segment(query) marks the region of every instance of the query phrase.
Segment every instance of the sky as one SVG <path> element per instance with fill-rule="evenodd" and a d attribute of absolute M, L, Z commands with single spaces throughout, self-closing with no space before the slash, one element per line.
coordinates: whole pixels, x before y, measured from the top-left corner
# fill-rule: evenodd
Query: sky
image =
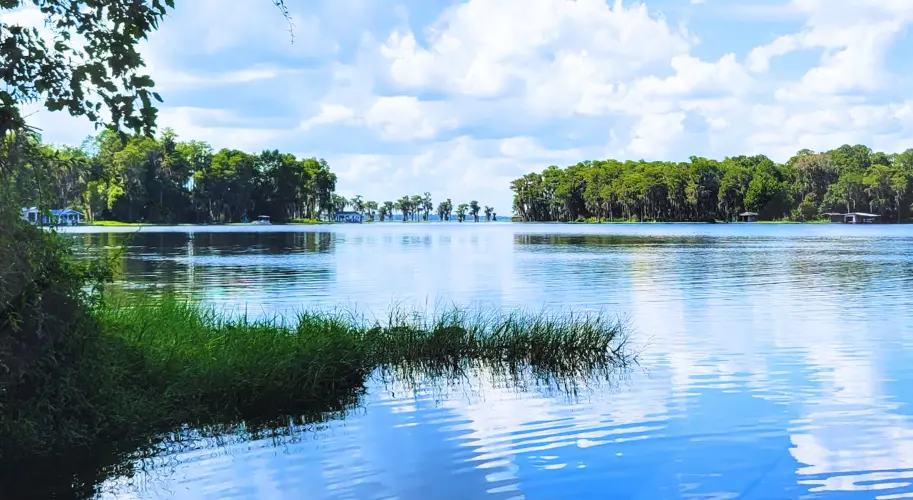
<path fill-rule="evenodd" d="M 589 159 L 684 160 L 694 155 L 718 158 L 741 154 L 763 154 L 782 162 L 804 147 L 821 152 L 851 142 L 894 153 L 913 147 L 913 35 L 913 0 L 646 0 L 642 2 L 603 0 L 286 0 L 294 21 L 293 40 L 285 20 L 269 0 L 178 0 L 177 5 L 141 50 L 163 102 L 158 126 L 173 128 L 180 137 L 253 152 L 274 148 L 303 157 L 325 158 L 338 176 L 337 192 L 382 201 L 430 191 L 436 202 L 449 197 L 457 204 L 475 199 L 507 215 L 511 204 L 509 181 L 526 173 Z M 86 121 L 34 108 L 31 119 L 50 143 L 77 144 L 94 130 Z M 40 22 L 40 13 L 28 10 L 5 14 L 21 22 Z"/>

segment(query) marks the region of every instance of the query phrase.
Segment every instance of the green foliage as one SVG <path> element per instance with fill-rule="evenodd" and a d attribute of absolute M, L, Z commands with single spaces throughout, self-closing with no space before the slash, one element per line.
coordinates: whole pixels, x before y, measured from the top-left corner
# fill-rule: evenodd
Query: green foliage
<path fill-rule="evenodd" d="M 52 35 L 46 40 L 38 29 L 0 22 L 0 60 L 5 61 L 0 70 L 0 78 L 6 86 L 0 93 L 0 137 L 25 125 L 20 113 L 21 103 L 42 101 L 48 110 L 65 110 L 74 116 L 84 116 L 95 123 L 149 134 L 154 126 L 157 111 L 152 102 L 162 100 L 151 89 L 154 83 L 148 75 L 139 73 L 144 64 L 137 49 L 138 43 L 157 28 L 167 9 L 175 7 L 173 0 L 129 1 L 110 1 L 99 7 L 94 1 L 54 0 L 1 0 L 0 11 L 14 9 L 29 3 L 39 8 L 46 19 L 45 27 Z M 105 109 L 109 117 L 102 116 Z"/>
<path fill-rule="evenodd" d="M 446 201 L 442 202 L 438 205 L 438 214 L 439 220 L 444 221 L 449 221 L 453 210 L 452 200 L 448 198 Z"/>
<path fill-rule="evenodd" d="M 318 219 L 298 218 L 295 218 L 288 220 L 288 223 L 295 224 L 325 224 L 329 222 L 323 221 Z"/>
<path fill-rule="evenodd" d="M 844 146 L 822 154 L 803 149 L 785 164 L 776 164 L 764 155 L 731 157 L 718 161 L 695 157 L 686 162 L 585 161 L 565 168 L 550 166 L 541 173 L 530 173 L 512 182 L 515 214 L 527 221 L 572 221 L 593 218 L 597 220 L 693 221 L 734 220 L 739 213 L 747 210 L 757 212 L 760 219 L 772 220 L 791 219 L 804 221 L 817 219 L 823 211 L 867 211 L 881 215 L 886 220 L 901 220 L 910 216 L 910 204 L 913 199 L 913 149 L 897 155 L 872 152 L 867 146 Z"/>
<path fill-rule="evenodd" d="M 492 216 L 494 213 L 494 208 L 489 206 L 485 206 L 484 208 L 484 212 L 486 221 L 490 221 L 492 220 Z"/>
<path fill-rule="evenodd" d="M 92 349 L 93 336 L 82 333 L 91 331 L 92 319 L 88 312 L 98 301 L 104 285 L 111 277 L 111 267 L 102 260 L 83 265 L 71 259 L 72 250 L 69 241 L 58 235 L 53 228 L 38 228 L 27 223 L 21 218 L 17 179 L 14 175 L 23 164 L 39 165 L 55 159 L 43 155 L 40 143 L 25 133 L 8 135 L 0 144 L 0 437 L 1 447 L 33 449 L 45 443 L 44 435 L 56 431 L 54 416 L 59 414 L 59 406 L 65 403 L 74 415 L 81 415 L 86 401 L 69 397 L 66 390 L 71 384 L 92 383 L 92 376 L 74 373 L 80 358 Z M 57 194 L 38 191 L 37 206 L 47 207 L 46 198 L 53 198 Z M 19 422 L 18 416 L 27 414 L 35 418 Z M 68 429 L 64 432 L 77 434 L 83 431 Z"/>
<path fill-rule="evenodd" d="M 71 359 L 63 370 L 49 367 L 32 375 L 40 382 L 27 394 L 15 394 L 12 405 L 0 411 L 0 462 L 55 452 L 66 447 L 84 447 L 100 441 L 134 440 L 152 433 L 176 429 L 183 425 L 205 426 L 251 418 L 266 419 L 301 412 L 312 406 L 331 405 L 363 385 L 368 374 L 379 368 L 396 368 L 409 364 L 453 366 L 465 361 L 503 362 L 558 372 L 622 359 L 624 340 L 620 324 L 598 315 L 581 315 L 483 312 L 454 309 L 431 315 L 402 310 L 392 312 L 384 321 L 367 319 L 351 313 L 301 313 L 295 321 L 232 318 L 192 304 L 168 298 L 131 300 L 116 298 L 98 304 L 85 319 L 68 332 L 70 338 L 79 340 L 79 349 L 67 348 L 54 354 Z"/>
<path fill-rule="evenodd" d="M 379 207 L 377 202 L 369 200 L 369 201 L 364 202 L 364 212 L 368 221 L 374 221 Z"/>
<path fill-rule="evenodd" d="M 214 153 L 207 143 L 196 141 L 180 142 L 172 130 L 166 128 L 158 138 L 139 135 L 124 138 L 107 130 L 86 141 L 82 148 L 56 148 L 42 144 L 35 136 L 29 136 L 34 154 L 10 172 L 19 197 L 26 206 L 36 205 L 42 195 L 50 207 L 69 207 L 82 211 L 89 220 L 159 223 L 223 223 L 254 219 L 260 215 L 269 215 L 273 221 L 281 222 L 293 219 L 317 219 L 332 212 L 339 203 L 335 196 L 336 176 L 325 161 L 312 158 L 300 160 L 294 156 L 273 150 L 254 155 L 236 150 L 224 149 Z"/>
<path fill-rule="evenodd" d="M 469 204 L 461 203 L 463 204 L 459 204 L 456 210 L 458 219 L 459 222 L 463 222 L 465 220 L 466 216 L 466 212 L 469 208 Z"/>
<path fill-rule="evenodd" d="M 480 206 L 476 200 L 472 200 L 468 205 L 469 212 L 473 217 L 475 222 L 479 222 L 479 214 L 481 210 Z"/>
<path fill-rule="evenodd" d="M 430 215 L 434 207 L 430 192 L 425 192 L 423 197 L 421 199 L 421 206 L 423 214 L 423 220 L 429 220 Z"/>
<path fill-rule="evenodd" d="M 813 192 L 809 192 L 794 212 L 793 216 L 793 220 L 804 222 L 813 221 L 819 219 L 821 215 L 819 208 L 818 196 Z"/>
<path fill-rule="evenodd" d="M 392 216 L 394 209 L 402 214 L 402 222 L 415 221 L 429 221 L 435 207 L 430 193 L 426 192 L 422 195 L 407 195 L 394 202 L 385 202 L 381 218 Z M 449 221 L 454 210 L 451 198 L 438 204 L 436 214 L 440 221 Z M 482 209 L 476 200 L 466 204 L 462 204 L 458 207 L 463 207 L 461 216 L 458 209 L 458 218 L 461 223 L 465 218 L 467 209 L 478 221 L 478 214 Z"/>

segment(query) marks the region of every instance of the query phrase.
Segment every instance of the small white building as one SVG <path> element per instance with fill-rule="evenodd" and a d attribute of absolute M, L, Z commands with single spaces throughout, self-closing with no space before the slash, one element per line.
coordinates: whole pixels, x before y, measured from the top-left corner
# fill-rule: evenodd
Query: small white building
<path fill-rule="evenodd" d="M 84 214 L 75 210 L 69 208 L 63 209 L 50 209 L 47 213 L 43 213 L 36 207 L 22 208 L 22 218 L 33 224 L 50 225 L 64 225 L 71 226 L 83 223 Z"/>
<path fill-rule="evenodd" d="M 346 211 L 337 211 L 335 214 L 335 221 L 345 223 L 362 223 L 363 219 L 362 214 L 358 212 Z"/>

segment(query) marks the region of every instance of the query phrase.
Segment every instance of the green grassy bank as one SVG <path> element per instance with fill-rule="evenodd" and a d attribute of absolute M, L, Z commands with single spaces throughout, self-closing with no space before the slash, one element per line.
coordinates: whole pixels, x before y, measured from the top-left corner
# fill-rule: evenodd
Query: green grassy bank
<path fill-rule="evenodd" d="M 131 300 L 109 299 L 94 306 L 70 326 L 66 338 L 45 354 L 44 361 L 6 389 L 0 412 L 0 464 L 94 446 L 99 443 L 140 441 L 155 433 L 170 432 L 183 426 L 204 427 L 250 419 L 262 420 L 344 407 L 375 369 L 406 366 L 454 366 L 469 359 L 528 366 L 541 371 L 571 371 L 576 367 L 611 362 L 625 341 L 619 324 L 599 316 L 519 313 L 506 314 L 453 310 L 429 316 L 402 311 L 379 320 L 348 314 L 303 313 L 295 321 L 234 319 L 174 298 Z"/>

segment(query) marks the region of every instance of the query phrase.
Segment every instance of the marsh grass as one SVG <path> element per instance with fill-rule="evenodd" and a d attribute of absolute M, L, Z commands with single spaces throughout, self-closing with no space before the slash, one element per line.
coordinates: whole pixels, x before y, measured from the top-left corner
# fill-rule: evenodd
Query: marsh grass
<path fill-rule="evenodd" d="M 127 222 L 104 220 L 93 220 L 85 223 L 85 225 L 91 226 L 108 227 L 138 227 L 155 225 L 157 224 L 138 222 Z"/>
<path fill-rule="evenodd" d="M 329 224 L 334 223 L 330 221 L 326 221 L 314 218 L 293 218 L 288 221 L 287 224 L 302 225 L 312 225 Z"/>
<path fill-rule="evenodd" d="M 367 378 L 373 373 L 397 374 L 400 379 L 465 377 L 469 370 L 483 366 L 519 378 L 530 376 L 570 380 L 588 370 L 609 366 L 624 358 L 624 325 L 598 314 L 511 312 L 507 313 L 451 308 L 428 314 L 397 308 L 382 320 L 349 312 L 302 312 L 292 322 L 281 318 L 252 319 L 244 315 L 229 315 L 189 302 L 165 296 L 148 298 L 108 298 L 92 309 L 67 342 L 56 349 L 44 372 L 33 374 L 24 391 L 10 393 L 10 404 L 0 414 L 0 463 L 89 447 L 98 442 L 150 443 L 187 430 L 231 428 L 239 422 L 270 422 L 291 415 L 313 415 L 350 408 L 363 393 Z"/>

